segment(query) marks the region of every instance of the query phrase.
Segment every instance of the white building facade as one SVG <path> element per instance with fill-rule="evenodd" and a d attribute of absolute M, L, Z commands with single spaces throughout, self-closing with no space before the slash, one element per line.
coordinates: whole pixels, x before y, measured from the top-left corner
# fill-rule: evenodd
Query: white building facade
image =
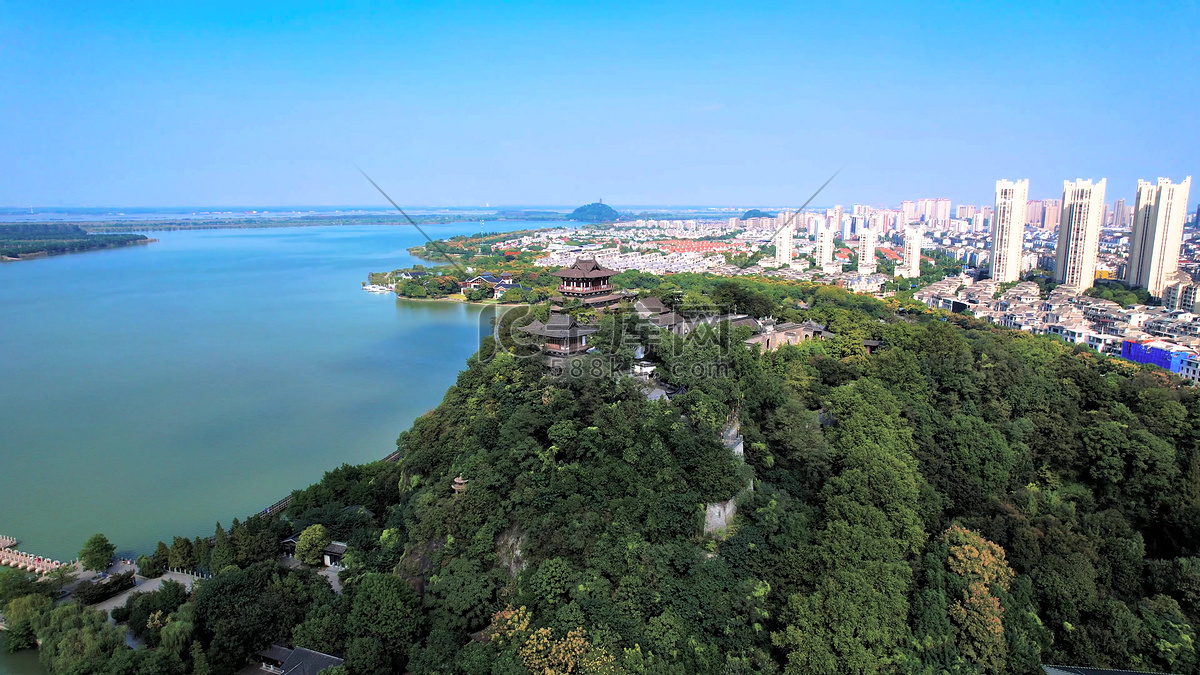
<path fill-rule="evenodd" d="M 1165 288 L 1176 281 L 1180 251 L 1187 212 L 1191 177 L 1187 176 L 1180 184 L 1173 184 L 1168 178 L 1159 178 L 1157 184 L 1139 179 L 1126 280 L 1130 286 L 1145 288 L 1154 298 L 1161 298 Z"/>
<path fill-rule="evenodd" d="M 1021 278 L 1022 254 L 1028 197 L 1028 180 L 1011 181 L 1002 179 L 996 182 L 995 207 L 991 230 L 992 234 L 991 277 L 1000 283 L 1017 281 Z"/>
<path fill-rule="evenodd" d="M 1075 181 L 1064 181 L 1064 191 L 1056 254 L 1055 280 L 1058 284 L 1073 287 L 1078 294 L 1094 285 L 1099 241 L 1104 215 L 1106 178 L 1094 183 L 1090 180 L 1079 179 Z"/>

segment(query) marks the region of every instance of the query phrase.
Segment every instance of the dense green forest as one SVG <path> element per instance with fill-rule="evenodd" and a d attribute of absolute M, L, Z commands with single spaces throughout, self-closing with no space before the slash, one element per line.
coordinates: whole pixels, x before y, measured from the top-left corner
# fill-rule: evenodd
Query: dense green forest
<path fill-rule="evenodd" d="M 145 235 L 131 234 L 90 234 L 77 225 L 69 224 L 12 224 L 0 225 L 0 258 L 18 258 L 41 254 L 57 254 L 107 248 L 139 243 L 149 241 Z"/>
<path fill-rule="evenodd" d="M 649 401 L 641 382 L 597 363 L 553 376 L 517 342 L 514 327 L 547 310 L 506 313 L 495 341 L 486 341 L 439 405 L 399 436 L 399 461 L 340 467 L 296 494 L 283 518 L 254 518 L 208 540 L 179 538 L 141 561 L 149 575 L 165 566 L 196 566 L 216 572 L 190 594 L 170 585 L 113 613 L 149 646 L 136 652 L 120 647 L 120 629 L 73 603 L 52 609 L 33 592 L 0 588 L 0 596 L 42 642 L 42 659 L 53 673 L 232 673 L 256 650 L 277 641 L 346 656 L 345 673 L 1037 673 L 1042 662 L 1185 673 L 1200 672 L 1194 640 L 1200 605 L 1200 396 L 1163 371 L 1099 355 L 1090 350 L 897 301 L 884 302 L 827 286 L 680 275 L 644 281 L 671 306 L 735 308 L 784 321 L 815 320 L 836 335 L 763 354 L 744 346 L 747 328 L 702 327 L 685 339 L 658 332 L 629 313 L 606 313 L 592 342 L 615 356 L 608 366 L 620 367 L 640 343 L 675 396 Z M 340 595 L 310 569 L 286 570 L 275 562 L 279 539 L 314 527 L 349 545 Z M 734 498 L 737 513 L 728 527 L 705 533 L 705 506 Z M 746 452 L 737 457 L 719 438 L 731 421 L 739 422 Z M 614 280 L 636 288 L 641 276 L 627 271 Z M 868 355 L 862 340 L 877 339 L 884 346 Z"/>

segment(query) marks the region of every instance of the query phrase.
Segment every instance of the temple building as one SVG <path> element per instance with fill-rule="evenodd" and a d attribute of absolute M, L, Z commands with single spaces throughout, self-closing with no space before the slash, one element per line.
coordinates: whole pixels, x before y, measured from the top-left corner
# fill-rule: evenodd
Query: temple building
<path fill-rule="evenodd" d="M 621 291 L 614 291 L 609 281 L 618 271 L 602 267 L 595 259 L 578 258 L 573 266 L 556 271 L 550 274 L 563 279 L 557 291 L 562 294 L 551 299 L 559 306 L 571 299 L 578 299 L 587 307 L 599 310 L 611 306 L 630 295 Z"/>
<path fill-rule="evenodd" d="M 748 347 L 760 346 L 764 352 L 772 352 L 784 345 L 796 345 L 802 342 L 813 339 L 823 340 L 834 337 L 833 333 L 827 331 L 824 325 L 811 321 L 806 321 L 800 324 L 794 323 L 777 323 L 769 317 L 761 322 L 761 332 L 744 341 Z"/>
<path fill-rule="evenodd" d="M 545 324 L 535 319 L 531 324 L 518 329 L 539 339 L 539 346 L 551 367 L 561 367 L 568 359 L 585 353 L 590 347 L 587 343 L 587 337 L 599 331 L 598 327 L 578 324 L 572 316 L 554 313 Z"/>

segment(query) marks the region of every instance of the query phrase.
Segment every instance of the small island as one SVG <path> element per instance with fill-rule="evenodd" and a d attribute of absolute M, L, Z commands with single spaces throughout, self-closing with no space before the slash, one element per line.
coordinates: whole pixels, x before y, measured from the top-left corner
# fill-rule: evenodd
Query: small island
<path fill-rule="evenodd" d="M 150 243 L 151 239 L 141 234 L 90 234 L 78 225 L 70 224 L 32 223 L 0 225 L 0 261 L 11 261 L 51 255 Z"/>

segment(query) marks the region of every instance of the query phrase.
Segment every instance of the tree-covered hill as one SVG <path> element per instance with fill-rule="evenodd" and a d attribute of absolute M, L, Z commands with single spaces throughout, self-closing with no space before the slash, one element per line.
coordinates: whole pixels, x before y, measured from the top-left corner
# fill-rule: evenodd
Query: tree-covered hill
<path fill-rule="evenodd" d="M 346 656 L 345 673 L 1037 673 L 1042 662 L 1182 673 L 1199 672 L 1194 631 L 1200 609 L 1200 396 L 1167 374 L 1052 340 L 939 313 L 922 313 L 825 286 L 716 280 L 698 276 L 687 291 L 659 286 L 663 302 L 686 313 L 693 302 L 751 307 L 780 321 L 818 321 L 836 336 L 762 354 L 744 346 L 749 330 L 724 324 L 679 338 L 619 312 L 604 315 L 592 342 L 626 361 L 631 343 L 644 344 L 673 398 L 648 400 L 638 381 L 591 366 L 553 376 L 516 346 L 509 352 L 487 342 L 435 408 L 398 439 L 399 461 L 340 468 L 294 496 L 284 520 L 259 519 L 217 532 L 215 548 L 188 543 L 192 563 L 219 572 L 166 618 L 176 656 L 167 672 L 230 672 L 241 658 L 276 640 Z M 327 591 L 318 578 L 272 567 L 272 539 L 317 526 L 348 546 L 341 596 Z M 705 531 L 705 507 L 733 498 L 737 512 L 727 530 Z M 731 420 L 739 420 L 746 453 L 738 458 L 719 438 Z M 55 655 L 55 610 L 38 619 Z M 504 337 L 533 316 L 509 315 L 499 328 Z M 864 338 L 884 344 L 874 355 L 865 352 Z"/>
<path fill-rule="evenodd" d="M 773 218 L 774 214 L 762 211 L 758 209 L 751 209 L 742 214 L 742 219 L 759 218 Z"/>
<path fill-rule="evenodd" d="M 600 202 L 585 205 L 577 208 L 568 216 L 568 220 L 594 223 L 609 222 L 614 222 L 619 219 L 619 215 L 617 211 L 611 207 Z"/>

